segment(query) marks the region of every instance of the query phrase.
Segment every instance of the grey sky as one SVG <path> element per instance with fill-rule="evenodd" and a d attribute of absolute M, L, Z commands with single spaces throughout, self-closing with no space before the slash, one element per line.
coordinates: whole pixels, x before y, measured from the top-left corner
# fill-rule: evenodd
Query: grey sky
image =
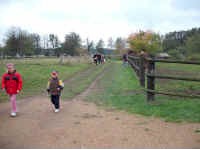
<path fill-rule="evenodd" d="M 115 38 L 119 36 L 126 37 L 131 33 L 140 30 L 146 30 L 150 29 L 161 34 L 176 30 L 186 30 L 195 27 L 200 27 L 200 0 L 133 0 L 53 0 L 0 0 L 0 43 L 5 37 L 6 31 L 12 26 L 17 26 L 30 32 L 35 32 L 44 35 L 49 33 L 53 33 L 58 35 L 62 42 L 64 38 L 64 35 L 70 32 L 78 32 L 84 41 L 87 37 L 96 41 L 101 38 L 106 41 L 111 37 Z"/>

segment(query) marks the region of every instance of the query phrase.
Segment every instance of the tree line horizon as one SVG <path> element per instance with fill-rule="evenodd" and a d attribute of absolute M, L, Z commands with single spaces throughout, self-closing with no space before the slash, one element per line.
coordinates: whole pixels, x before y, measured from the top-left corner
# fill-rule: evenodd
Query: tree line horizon
<path fill-rule="evenodd" d="M 9 56 L 17 56 L 46 55 L 46 56 L 53 55 L 59 56 L 65 54 L 73 56 L 92 53 L 93 52 L 102 52 L 101 49 L 106 47 L 116 49 L 115 53 L 125 53 L 128 49 L 136 52 L 145 51 L 148 53 L 155 55 L 158 52 L 165 52 L 169 53 L 173 57 L 179 59 L 184 59 L 186 58 L 196 60 L 200 59 L 200 28 L 194 28 L 184 31 L 183 30 L 170 32 L 163 35 L 158 34 L 151 30 L 142 31 L 142 30 L 134 33 L 130 33 L 128 37 L 124 38 L 119 36 L 114 41 L 112 37 L 110 37 L 107 42 L 107 46 L 105 46 L 105 42 L 101 39 L 96 43 L 88 38 L 83 41 L 78 33 L 72 32 L 65 34 L 64 42 L 61 42 L 56 34 L 50 33 L 46 36 L 42 36 L 37 33 L 31 33 L 18 27 L 11 27 L 6 33 L 4 42 L 4 46 L 0 46 L 0 57 Z"/>

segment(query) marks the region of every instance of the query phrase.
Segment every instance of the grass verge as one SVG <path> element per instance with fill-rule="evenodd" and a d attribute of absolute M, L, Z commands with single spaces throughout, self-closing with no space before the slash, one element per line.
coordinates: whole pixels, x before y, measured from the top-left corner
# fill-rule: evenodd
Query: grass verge
<path fill-rule="evenodd" d="M 189 122 L 200 122 L 200 101 L 197 99 L 193 99 L 174 97 L 156 96 L 156 101 L 153 103 L 147 103 L 146 98 L 146 94 L 142 90 L 137 79 L 135 74 L 130 67 L 124 67 L 118 62 L 113 62 L 109 70 L 108 69 L 99 81 L 96 88 L 99 90 L 94 90 L 86 99 L 87 101 L 91 101 L 104 106 L 109 107 L 113 107 L 117 109 L 124 110 L 131 113 L 136 113 L 141 114 L 147 116 L 159 117 L 164 119 L 165 121 L 180 122 L 184 121 Z"/>

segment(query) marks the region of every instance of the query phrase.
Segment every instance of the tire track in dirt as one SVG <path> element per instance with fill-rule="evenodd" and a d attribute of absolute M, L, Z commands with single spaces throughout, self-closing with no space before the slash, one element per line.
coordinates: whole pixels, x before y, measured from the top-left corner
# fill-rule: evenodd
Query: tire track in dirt
<path fill-rule="evenodd" d="M 37 141 L 38 137 L 44 137 L 41 135 L 49 135 L 47 134 L 49 133 L 45 134 L 47 128 L 51 128 L 52 126 L 56 125 L 58 118 L 62 118 L 59 120 L 62 120 L 63 116 L 59 117 L 60 114 L 56 114 L 52 113 L 52 109 L 50 105 L 49 100 L 45 95 L 43 92 L 41 96 L 37 96 L 24 99 L 18 102 L 18 104 L 20 107 L 20 112 L 18 117 L 16 118 L 9 118 L 8 113 L 10 108 L 10 104 L 5 102 L 3 107 L 0 108 L 5 111 L 1 111 L 2 116 L 0 116 L 0 121 L 1 119 L 4 123 L 0 125 L 0 147 L 25 148 L 23 146 L 28 145 L 28 147 L 33 148 L 40 145 L 41 144 L 28 144 L 29 143 L 26 137 L 30 135 L 33 142 L 34 143 L 34 141 L 41 143 L 40 141 Z M 92 67 L 81 73 L 81 77 L 85 77 L 93 71 L 96 68 Z M 60 107 L 63 112 L 65 105 L 69 105 L 73 102 L 72 101 L 68 102 L 62 102 L 63 106 Z M 77 75 L 72 78 L 64 82 L 69 84 L 73 82 L 74 78 L 79 75 Z M 9 124 L 14 121 L 14 124 Z M 22 142 L 26 141 L 26 144 Z M 37 131 L 39 132 L 33 132 L 35 131 L 33 130 Z M 12 138 L 16 138 L 14 139 L 12 141 Z M 54 116 L 57 115 L 56 117 Z"/>
<path fill-rule="evenodd" d="M 110 63 L 108 67 L 107 65 L 106 68 L 104 68 L 102 72 L 101 71 L 100 76 L 99 74 L 96 78 L 90 85 L 87 89 L 84 89 L 86 90 L 72 99 L 73 101 L 80 100 L 84 99 L 93 89 L 96 89 L 97 80 L 98 82 L 100 79 L 100 77 L 101 79 L 104 74 L 106 70 L 107 72 L 111 66 L 111 65 Z"/>

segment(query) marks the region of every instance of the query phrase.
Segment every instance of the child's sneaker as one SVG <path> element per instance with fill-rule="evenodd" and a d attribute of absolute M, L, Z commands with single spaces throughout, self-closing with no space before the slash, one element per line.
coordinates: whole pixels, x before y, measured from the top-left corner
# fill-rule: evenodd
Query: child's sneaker
<path fill-rule="evenodd" d="M 16 113 L 15 112 L 11 112 L 10 116 L 11 114 L 11 117 L 15 117 L 16 115 Z"/>
<path fill-rule="evenodd" d="M 59 112 L 59 109 L 55 109 L 55 113 Z"/>

